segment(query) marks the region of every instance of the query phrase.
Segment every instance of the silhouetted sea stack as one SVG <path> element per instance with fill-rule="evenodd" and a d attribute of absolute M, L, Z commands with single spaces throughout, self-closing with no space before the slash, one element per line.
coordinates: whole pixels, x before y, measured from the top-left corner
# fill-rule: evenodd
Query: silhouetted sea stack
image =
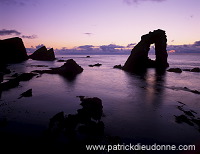
<path fill-rule="evenodd" d="M 70 59 L 66 61 L 67 62 L 63 64 L 65 65 L 60 66 L 62 67 L 51 69 L 58 72 L 58 74 L 65 75 L 63 76 L 67 76 L 71 75 L 69 76 L 74 76 L 82 72 L 83 70 L 83 68 L 76 63 L 73 59 Z"/>
<path fill-rule="evenodd" d="M 34 60 L 48 61 L 52 61 L 55 60 L 55 56 L 53 48 L 52 48 L 48 50 L 47 49 L 45 46 L 43 46 L 37 50 L 31 55 L 28 57 Z"/>
<path fill-rule="evenodd" d="M 9 63 L 16 63 L 24 61 L 28 59 L 27 53 L 23 42 L 21 38 L 17 37 L 13 37 L 15 38 L 4 39 L 6 40 L 0 40 L 0 65 L 6 64 Z"/>
<path fill-rule="evenodd" d="M 167 44 L 167 39 L 165 33 L 165 31 L 158 29 L 159 30 L 154 30 L 154 31 L 144 35 L 141 37 L 141 41 L 132 49 L 131 54 L 128 58 L 123 67 L 123 70 L 131 72 L 142 72 L 146 70 L 146 68 L 153 67 L 158 69 L 159 70 L 165 70 L 169 65 L 167 61 L 167 58 L 168 56 L 166 48 Z M 154 61 L 148 58 L 148 54 L 150 49 L 150 45 L 154 43 L 155 44 L 155 48 L 156 60 Z"/>
<path fill-rule="evenodd" d="M 73 77 L 82 72 L 83 70 L 83 68 L 76 63 L 73 59 L 68 59 L 65 64 L 60 67 L 55 68 L 51 68 L 51 70 L 36 70 L 32 72 L 42 73 L 57 74 L 64 75 L 62 76 L 69 77 Z"/>

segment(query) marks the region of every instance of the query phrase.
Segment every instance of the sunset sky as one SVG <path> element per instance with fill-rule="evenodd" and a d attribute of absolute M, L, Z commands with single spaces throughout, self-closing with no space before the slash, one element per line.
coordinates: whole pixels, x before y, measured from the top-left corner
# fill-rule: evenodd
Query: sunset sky
<path fill-rule="evenodd" d="M 162 29 L 166 31 L 169 46 L 170 45 L 177 45 L 192 44 L 196 41 L 200 41 L 200 0 L 0 0 L 0 39 L 3 39 L 17 36 L 23 38 L 26 48 L 34 47 L 40 44 L 43 44 L 47 46 L 60 49 L 64 47 L 69 49 L 75 47 L 88 45 L 97 46 L 113 44 L 121 46 L 126 46 L 132 43 L 137 43 L 142 35 L 157 29 Z"/>

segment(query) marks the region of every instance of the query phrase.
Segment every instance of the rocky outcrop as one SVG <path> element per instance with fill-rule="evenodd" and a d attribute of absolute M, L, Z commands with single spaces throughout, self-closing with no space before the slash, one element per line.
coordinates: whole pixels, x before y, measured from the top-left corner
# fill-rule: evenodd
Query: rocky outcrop
<path fill-rule="evenodd" d="M 26 91 L 19 95 L 21 96 L 17 99 L 19 99 L 23 97 L 32 97 L 32 89 L 30 89 Z"/>
<path fill-rule="evenodd" d="M 179 68 L 171 68 L 167 70 L 169 72 L 182 73 L 182 70 Z"/>
<path fill-rule="evenodd" d="M 198 67 L 196 67 L 190 70 L 192 72 L 200 72 L 200 68 Z"/>
<path fill-rule="evenodd" d="M 55 56 L 53 48 L 52 48 L 48 50 L 47 49 L 45 46 L 43 46 L 37 50 L 31 55 L 28 57 L 34 60 L 48 61 L 52 61 L 55 60 Z"/>
<path fill-rule="evenodd" d="M 16 63 L 24 61 L 28 59 L 27 53 L 23 42 L 21 38 L 17 37 L 13 37 L 15 38 L 4 39 L 6 40 L 0 40 L 0 65 L 6 64 L 9 63 Z"/>
<path fill-rule="evenodd" d="M 131 72 L 141 72 L 145 70 L 146 68 L 153 67 L 162 70 L 166 69 L 169 65 L 167 61 L 167 58 L 168 56 L 166 48 L 167 44 L 166 45 L 167 39 L 165 33 L 165 31 L 158 29 L 159 30 L 155 30 L 152 32 L 147 33 L 149 34 L 144 35 L 141 37 L 141 41 L 132 49 L 131 54 L 128 58 L 123 67 L 123 70 Z M 148 58 L 148 54 L 150 49 L 150 45 L 154 43 L 155 44 L 155 48 L 156 60 L 154 61 Z"/>
<path fill-rule="evenodd" d="M 36 70 L 32 72 L 42 73 L 57 74 L 63 75 L 63 76 L 67 77 L 71 77 L 75 76 L 83 71 L 83 68 L 76 63 L 73 59 L 70 59 L 66 61 L 66 63 L 60 67 L 55 68 L 51 68 L 51 70 Z"/>
<path fill-rule="evenodd" d="M 17 87 L 21 81 L 28 81 L 32 79 L 33 77 L 37 75 L 38 74 L 32 73 L 24 73 L 20 75 L 17 75 L 16 73 L 16 77 L 5 82 L 1 83 L 0 84 L 0 92 L 5 90 L 9 90 L 9 89 Z"/>
<path fill-rule="evenodd" d="M 65 136 L 68 141 L 69 144 L 66 144 L 65 146 L 74 151 L 74 149 L 79 151 L 79 153 L 82 153 L 85 148 L 83 148 L 86 143 L 97 143 L 101 141 L 103 136 L 104 136 L 104 129 L 105 127 L 103 121 L 101 121 L 101 119 L 103 115 L 103 109 L 102 100 L 99 98 L 95 97 L 91 98 L 87 98 L 83 96 L 78 96 L 80 99 L 82 108 L 78 109 L 76 114 L 71 114 L 65 115 L 63 111 L 60 112 L 55 115 L 51 118 L 49 122 L 49 126 L 48 130 L 49 136 L 58 137 L 59 137 L 62 132 Z M 73 145 L 76 145 L 76 148 L 72 148 Z"/>
<path fill-rule="evenodd" d="M 93 65 L 89 65 L 87 66 L 92 67 L 97 66 L 98 67 L 102 65 L 103 64 L 97 63 Z"/>

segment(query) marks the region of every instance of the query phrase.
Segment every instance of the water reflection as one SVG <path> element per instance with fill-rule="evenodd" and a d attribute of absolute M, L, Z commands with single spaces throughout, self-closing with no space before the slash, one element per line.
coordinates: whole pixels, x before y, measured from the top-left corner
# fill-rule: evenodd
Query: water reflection
<path fill-rule="evenodd" d="M 127 77 L 129 82 L 128 81 L 129 86 L 133 89 L 133 91 L 137 93 L 137 97 L 141 100 L 146 102 L 145 103 L 151 104 L 156 107 L 157 106 L 158 106 L 162 103 L 163 99 L 164 88 L 165 80 L 165 74 L 163 71 L 162 73 L 153 69 L 147 69 L 147 71 L 142 73 L 143 74 L 133 74 L 125 72 Z M 135 96 L 135 94 L 132 95 Z M 136 89 L 137 86 L 137 91 Z"/>

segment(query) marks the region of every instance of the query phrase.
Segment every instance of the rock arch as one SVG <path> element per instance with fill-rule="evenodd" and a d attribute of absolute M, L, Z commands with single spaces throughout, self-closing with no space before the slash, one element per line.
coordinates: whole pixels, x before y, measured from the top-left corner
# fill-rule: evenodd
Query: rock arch
<path fill-rule="evenodd" d="M 165 70 L 169 65 L 167 61 L 168 54 L 167 53 L 166 46 L 167 48 L 167 38 L 164 30 L 158 29 L 159 30 L 154 30 L 154 31 L 144 35 L 141 37 L 141 41 L 132 49 L 131 54 L 128 58 L 123 67 L 123 70 L 131 72 L 141 72 L 145 70 L 147 68 L 152 67 L 156 68 L 160 70 Z M 155 61 L 152 60 L 148 58 L 148 54 L 150 49 L 150 45 L 154 43 L 155 45 L 155 51 L 156 57 Z"/>

